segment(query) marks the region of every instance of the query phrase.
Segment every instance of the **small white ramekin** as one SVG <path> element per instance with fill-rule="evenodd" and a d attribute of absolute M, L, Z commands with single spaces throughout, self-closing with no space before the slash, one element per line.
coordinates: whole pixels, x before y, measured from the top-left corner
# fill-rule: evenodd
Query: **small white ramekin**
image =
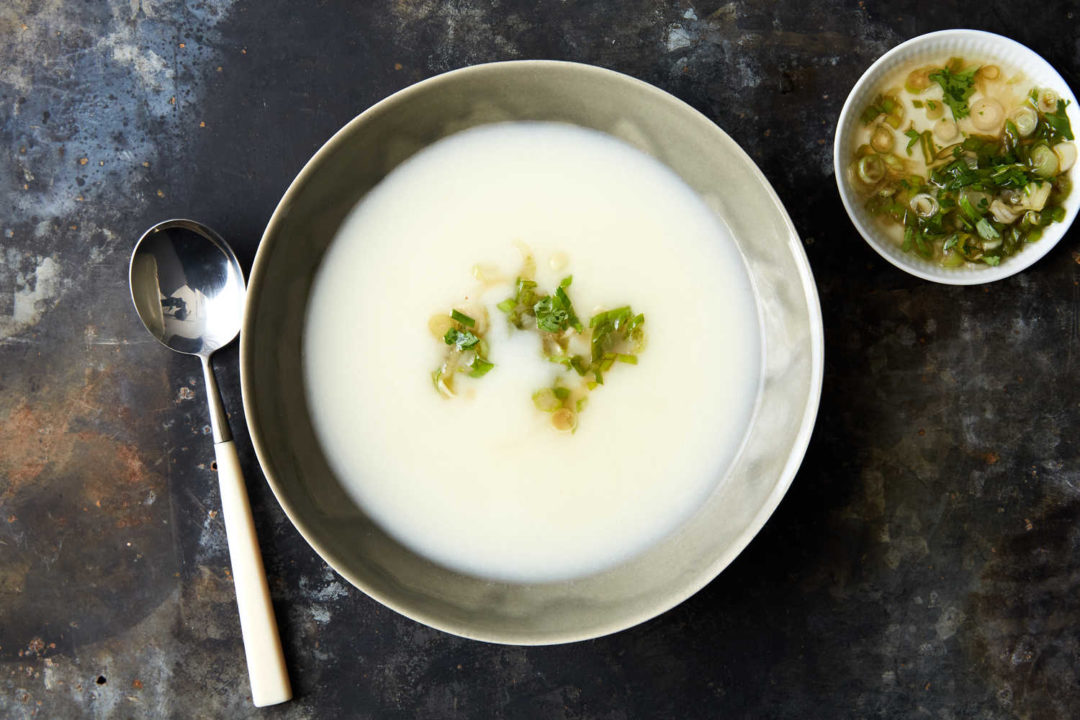
<path fill-rule="evenodd" d="M 1052 88 L 1069 103 L 1066 111 L 1076 135 L 1080 132 L 1080 109 L 1075 96 L 1059 73 L 1039 55 L 1020 43 L 996 34 L 976 30 L 954 29 L 934 32 L 913 38 L 893 48 L 873 63 L 853 87 L 839 116 L 834 143 L 834 170 L 839 193 L 845 208 L 855 227 L 870 246 L 893 265 L 920 278 L 947 284 L 965 285 L 985 283 L 1008 277 L 1025 269 L 1047 254 L 1067 232 L 1080 207 L 1080 188 L 1074 188 L 1065 202 L 1066 217 L 1063 222 L 1051 224 L 1045 228 L 1042 237 L 996 266 L 968 264 L 958 268 L 946 268 L 910 252 L 906 252 L 886 234 L 878 222 L 867 211 L 862 200 L 851 185 L 847 170 L 853 158 L 852 137 L 857 129 L 862 108 L 880 91 L 883 79 L 903 64 L 915 64 L 944 56 L 959 56 L 968 59 L 989 60 L 1015 69 L 1023 73 L 1033 86 Z M 1070 172 L 1076 177 L 1075 167 Z"/>

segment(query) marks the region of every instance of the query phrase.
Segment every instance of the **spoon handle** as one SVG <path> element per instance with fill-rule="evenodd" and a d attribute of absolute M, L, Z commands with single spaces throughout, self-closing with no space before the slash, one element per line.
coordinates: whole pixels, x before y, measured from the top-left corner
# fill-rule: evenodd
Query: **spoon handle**
<path fill-rule="evenodd" d="M 244 481 L 234 441 L 215 443 L 223 515 L 227 536 L 253 702 L 258 707 L 281 703 L 291 698 L 291 689 Z"/>
<path fill-rule="evenodd" d="M 292 698 L 291 689 L 243 475 L 209 357 L 201 356 L 213 430 L 223 517 L 225 525 L 253 703 L 257 707 L 282 703 Z"/>

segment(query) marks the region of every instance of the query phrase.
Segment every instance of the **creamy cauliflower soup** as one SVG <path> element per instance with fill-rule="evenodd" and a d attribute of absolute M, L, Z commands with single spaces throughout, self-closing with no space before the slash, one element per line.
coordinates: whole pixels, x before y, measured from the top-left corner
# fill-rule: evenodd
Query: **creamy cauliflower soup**
<path fill-rule="evenodd" d="M 741 256 L 726 228 L 692 190 L 661 162 L 603 133 L 555 123 L 505 123 L 474 128 L 437 142 L 406 161 L 366 195 L 344 222 L 323 261 L 311 289 L 304 338 L 304 378 L 316 432 L 333 469 L 358 506 L 395 539 L 433 561 L 462 573 L 503 581 L 538 582 L 572 579 L 611 567 L 646 549 L 680 526 L 715 488 L 740 448 L 758 396 L 761 345 L 757 308 Z"/>

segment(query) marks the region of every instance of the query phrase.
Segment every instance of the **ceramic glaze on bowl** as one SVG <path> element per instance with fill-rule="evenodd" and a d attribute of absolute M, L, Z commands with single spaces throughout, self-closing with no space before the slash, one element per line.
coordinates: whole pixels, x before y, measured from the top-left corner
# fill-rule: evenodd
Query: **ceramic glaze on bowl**
<path fill-rule="evenodd" d="M 467 130 L 426 148 L 393 171 L 347 218 L 324 259 L 311 291 L 305 335 L 305 376 L 316 432 L 346 490 L 383 529 L 420 554 L 460 572 L 503 581 L 548 582 L 598 573 L 643 551 L 682 523 L 725 476 L 747 429 L 759 388 L 760 339 L 757 310 L 742 259 L 726 230 L 697 195 L 660 162 L 607 135 L 561 123 L 503 123 Z M 594 309 L 630 305 L 645 316 L 646 345 L 631 364 L 611 365 L 603 385 L 588 393 L 574 433 L 560 433 L 531 399 L 542 388 L 584 386 L 579 374 L 544 357 L 539 332 L 515 329 L 496 305 L 511 296 L 523 263 L 521 247 L 535 258 L 539 289 L 554 289 L 565 276 L 574 277 L 568 293 L 586 324 Z M 495 366 L 480 379 L 457 373 L 451 399 L 437 392 L 431 377 L 447 346 L 428 331 L 428 318 L 453 306 L 487 319 L 487 357 Z M 488 277 L 482 283 L 472 276 L 477 263 Z"/>

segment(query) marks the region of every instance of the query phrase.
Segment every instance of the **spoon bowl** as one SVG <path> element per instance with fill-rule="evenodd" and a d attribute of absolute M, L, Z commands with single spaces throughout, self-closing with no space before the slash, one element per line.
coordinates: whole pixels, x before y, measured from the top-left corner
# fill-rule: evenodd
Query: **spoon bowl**
<path fill-rule="evenodd" d="M 236 256 L 222 238 L 209 227 L 190 220 L 169 220 L 151 227 L 139 240 L 132 256 L 129 276 L 133 302 L 144 325 L 153 336 L 172 350 L 198 356 L 209 355 L 230 342 L 238 335 L 242 321 L 245 290 L 244 279 Z"/>

